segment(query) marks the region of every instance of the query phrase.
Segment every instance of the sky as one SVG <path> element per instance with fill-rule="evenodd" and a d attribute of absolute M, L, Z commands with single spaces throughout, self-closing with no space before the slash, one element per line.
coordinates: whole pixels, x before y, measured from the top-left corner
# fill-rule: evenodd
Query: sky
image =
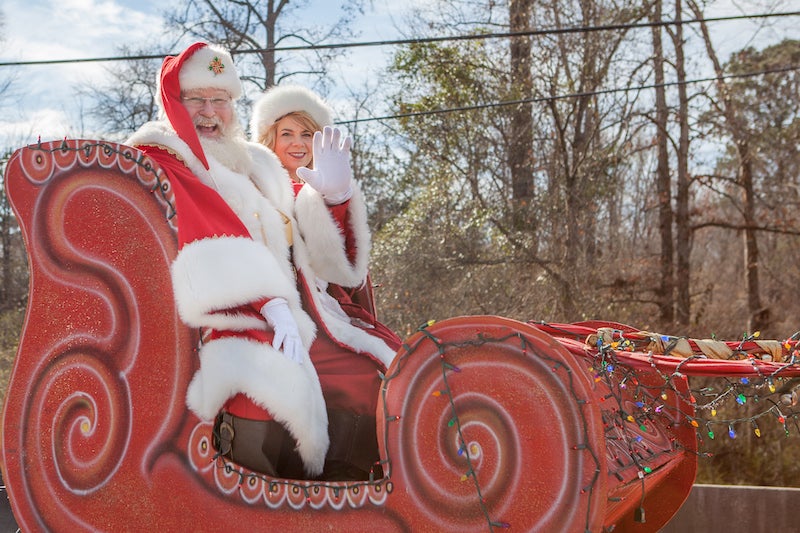
<path fill-rule="evenodd" d="M 5 38 L 0 47 L 0 63 L 8 62 L 117 56 L 120 45 L 133 46 L 156 38 L 162 27 L 162 6 L 170 3 L 163 0 L 0 0 L 0 9 L 6 21 L 1 33 Z M 104 79 L 106 63 L 61 64 L 0 67 L 0 81 L 12 79 L 12 91 L 0 105 L 3 117 L 0 127 L 0 145 L 3 149 L 33 142 L 40 136 L 44 140 L 78 136 L 81 132 L 80 108 L 86 105 L 74 93 L 74 85 Z M 786 38 L 800 38 L 800 17 L 790 17 L 774 29 L 758 31 L 752 23 L 742 22 L 719 24 L 724 30 L 714 37 L 721 56 L 747 45 L 760 46 Z M 372 0 L 371 7 L 356 25 L 358 34 L 354 41 L 372 41 L 399 38 L 395 25 L 401 24 L 404 12 L 416 3 L 425 3 L 426 0 Z M 366 47 L 352 49 L 349 65 L 341 68 L 358 68 L 357 73 L 367 76 L 379 70 L 385 63 L 389 47 Z M 712 15 L 740 14 L 742 9 L 751 12 L 764 12 L 759 0 L 719 0 Z M 762 1 L 780 12 L 800 11 L 800 0 Z M 330 17 L 330 0 L 311 0 L 309 6 L 319 18 Z"/>
<path fill-rule="evenodd" d="M 0 62 L 35 61 L 119 56 L 119 46 L 152 42 L 161 30 L 164 6 L 173 2 L 164 0 L 0 0 L 0 7 L 5 23 L 0 32 L 4 39 L 0 46 Z M 18 65 L 0 68 L 0 83 L 10 78 L 12 82 L 11 97 L 0 103 L 3 118 L 0 124 L 0 150 L 33 142 L 40 137 L 45 140 L 79 136 L 82 128 L 79 117 L 81 107 L 87 105 L 74 94 L 74 86 L 104 79 L 111 62 L 57 65 Z M 357 42 L 385 39 L 388 31 L 393 34 L 393 20 L 398 14 L 398 2 L 390 0 L 372 0 L 373 8 L 359 18 Z M 310 0 L 309 5 L 320 20 L 338 16 L 338 10 L 331 11 L 331 0 Z M 383 52 L 374 48 L 359 49 L 358 64 L 383 63 Z M 407 0 L 401 6 L 414 5 L 414 0 Z"/>

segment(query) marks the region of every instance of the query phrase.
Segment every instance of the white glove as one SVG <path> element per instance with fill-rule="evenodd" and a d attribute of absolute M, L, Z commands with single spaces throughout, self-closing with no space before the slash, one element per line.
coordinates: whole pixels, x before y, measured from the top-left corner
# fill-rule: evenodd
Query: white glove
<path fill-rule="evenodd" d="M 298 176 L 321 194 L 327 205 L 336 205 L 347 201 L 352 195 L 352 172 L 350 164 L 350 155 L 351 139 L 348 135 L 342 139 L 342 130 L 325 125 L 322 132 L 318 131 L 314 133 L 312 149 L 314 169 L 312 170 L 305 167 L 298 168 L 296 172 Z"/>
<path fill-rule="evenodd" d="M 289 359 L 299 364 L 303 362 L 306 351 L 302 343 L 296 321 L 292 315 L 286 300 L 278 297 L 270 300 L 262 307 L 260 311 L 274 332 L 273 347 L 278 350 L 282 349 L 282 353 Z"/>

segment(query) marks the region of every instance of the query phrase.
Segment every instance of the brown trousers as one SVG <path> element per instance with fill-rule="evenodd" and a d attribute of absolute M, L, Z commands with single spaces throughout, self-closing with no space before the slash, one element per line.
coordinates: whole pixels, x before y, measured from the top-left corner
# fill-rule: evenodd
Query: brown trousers
<path fill-rule="evenodd" d="M 296 450 L 296 440 L 279 422 L 245 419 L 223 411 L 216 418 L 214 428 L 214 446 L 223 456 L 248 469 L 275 477 L 298 479 L 308 478 L 303 471 L 302 461 Z M 371 470 L 375 479 L 382 477 L 382 471 L 377 464 L 379 457 L 376 435 L 376 417 L 355 414 L 340 410 L 328 410 L 330 444 L 326 459 L 324 473 L 317 479 L 324 480 L 368 480 Z"/>

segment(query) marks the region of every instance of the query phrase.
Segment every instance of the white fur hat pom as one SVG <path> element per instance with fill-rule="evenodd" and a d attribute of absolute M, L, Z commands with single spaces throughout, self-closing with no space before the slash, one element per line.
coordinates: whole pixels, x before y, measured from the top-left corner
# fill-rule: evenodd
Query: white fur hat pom
<path fill-rule="evenodd" d="M 222 89 L 228 91 L 233 99 L 238 99 L 242 93 L 242 86 L 236 70 L 230 53 L 220 47 L 209 45 L 199 49 L 190 56 L 181 67 L 179 75 L 180 87 L 182 91 L 207 88 Z"/>
<path fill-rule="evenodd" d="M 272 86 L 255 102 L 250 128 L 251 140 L 257 140 L 265 130 L 279 119 L 291 112 L 305 111 L 321 127 L 333 125 L 333 113 L 331 108 L 314 92 L 302 86 L 296 85 Z"/>

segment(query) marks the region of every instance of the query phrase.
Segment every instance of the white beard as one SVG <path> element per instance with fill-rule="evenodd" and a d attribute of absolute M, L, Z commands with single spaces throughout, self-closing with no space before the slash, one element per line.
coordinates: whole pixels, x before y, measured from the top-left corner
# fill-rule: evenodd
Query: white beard
<path fill-rule="evenodd" d="M 200 141 L 205 153 L 213 157 L 223 165 L 236 173 L 248 174 L 252 168 L 253 164 L 252 160 L 247 148 L 245 139 L 241 134 L 241 128 L 237 125 L 225 131 L 219 139 L 211 139 L 200 136 Z"/>

